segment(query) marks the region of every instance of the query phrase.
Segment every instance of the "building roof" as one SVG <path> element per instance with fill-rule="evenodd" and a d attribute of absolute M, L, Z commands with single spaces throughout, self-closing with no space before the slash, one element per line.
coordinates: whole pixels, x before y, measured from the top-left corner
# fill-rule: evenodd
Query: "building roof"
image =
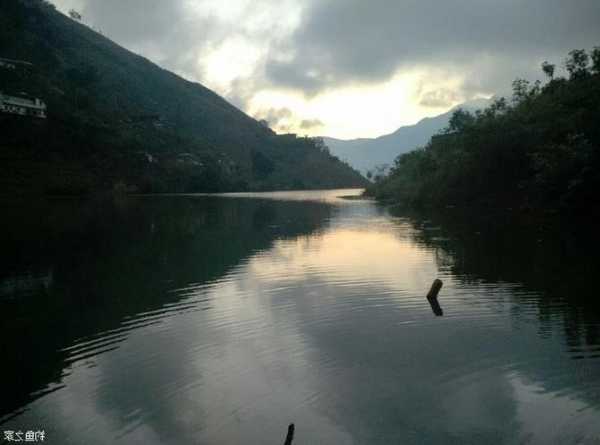
<path fill-rule="evenodd" d="M 0 99 L 2 102 L 25 107 L 39 109 L 47 109 L 46 104 L 40 99 L 21 95 L 15 96 L 4 94 L 0 92 Z"/>

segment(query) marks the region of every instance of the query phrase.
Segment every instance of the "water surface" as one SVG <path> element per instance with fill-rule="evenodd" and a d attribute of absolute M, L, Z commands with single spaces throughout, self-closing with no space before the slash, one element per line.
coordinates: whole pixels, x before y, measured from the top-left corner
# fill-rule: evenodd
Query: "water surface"
<path fill-rule="evenodd" d="M 359 190 L 136 197 L 100 202 L 57 200 L 24 207 L 8 206 L 2 221 L 0 277 L 0 344 L 2 348 L 0 430 L 45 430 L 47 443 L 282 444 L 288 422 L 295 422 L 297 444 L 600 443 L 600 311 L 593 285 L 598 271 L 594 233 L 583 238 L 575 231 L 515 220 L 510 214 L 483 218 L 451 210 L 425 216 L 379 206 L 370 201 L 338 199 Z M 444 281 L 439 301 L 444 316 L 436 316 L 425 296 L 435 277 Z"/>

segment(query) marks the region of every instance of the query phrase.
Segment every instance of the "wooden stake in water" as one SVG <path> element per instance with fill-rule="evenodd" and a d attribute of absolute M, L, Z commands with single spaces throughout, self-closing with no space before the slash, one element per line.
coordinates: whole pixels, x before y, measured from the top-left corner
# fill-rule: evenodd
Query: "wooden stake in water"
<path fill-rule="evenodd" d="M 441 289 L 443 285 L 443 283 L 440 279 L 436 279 L 433 283 L 429 292 L 427 295 L 428 300 L 429 299 L 437 299 L 438 294 Z"/>
<path fill-rule="evenodd" d="M 443 281 L 436 279 L 433 283 L 429 292 L 427 295 L 427 298 L 431 306 L 432 310 L 436 316 L 443 316 L 443 311 L 437 299 L 438 294 L 441 289 L 443 285 Z"/>
<path fill-rule="evenodd" d="M 294 436 L 295 426 L 293 423 L 288 426 L 288 430 L 287 435 L 285 440 L 284 445 L 292 445 L 292 443 Z"/>

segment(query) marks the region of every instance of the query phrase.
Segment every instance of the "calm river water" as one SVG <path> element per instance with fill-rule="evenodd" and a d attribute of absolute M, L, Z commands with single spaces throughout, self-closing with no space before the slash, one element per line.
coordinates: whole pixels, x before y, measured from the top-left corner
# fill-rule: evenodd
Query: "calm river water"
<path fill-rule="evenodd" d="M 130 197 L 104 202 L 56 200 L 21 209 L 7 204 L 0 224 L 2 248 L 0 266 L 1 432 L 44 430 L 46 444 L 282 444 L 289 422 L 296 424 L 295 444 L 600 444 L 600 308 L 598 290 L 598 243 L 577 231 L 518 221 L 508 212 L 484 219 L 449 209 L 437 216 L 412 214 L 364 200 L 344 200 L 336 197 L 360 193 L 357 189 L 320 192 L 292 192 L 206 196 L 199 195 Z M 438 299 L 444 316 L 436 316 L 425 296 L 435 277 L 445 282 Z"/>

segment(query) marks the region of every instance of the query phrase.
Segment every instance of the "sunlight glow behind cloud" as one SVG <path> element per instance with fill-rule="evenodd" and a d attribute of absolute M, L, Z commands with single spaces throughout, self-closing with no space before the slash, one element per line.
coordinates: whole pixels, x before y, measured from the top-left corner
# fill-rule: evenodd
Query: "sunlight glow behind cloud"
<path fill-rule="evenodd" d="M 432 76 L 424 72 L 415 71 L 406 73 L 398 73 L 390 80 L 374 85 L 362 84 L 350 85 L 326 91 L 313 97 L 304 95 L 299 92 L 272 89 L 260 91 L 250 100 L 247 110 L 250 114 L 260 115 L 260 111 L 269 108 L 293 110 L 294 114 L 318 117 L 326 126 L 328 135 L 339 138 L 362 137 L 375 137 L 382 134 L 390 133 L 397 129 L 399 121 L 405 124 L 412 124 L 424 117 L 432 116 L 442 113 L 451 107 L 462 103 L 466 98 L 458 94 L 450 102 L 434 106 L 424 106 L 419 104 L 419 98 L 423 91 L 455 90 L 459 89 L 462 81 L 459 77 L 440 77 Z M 279 122 L 279 130 L 304 133 L 292 115 Z"/>

